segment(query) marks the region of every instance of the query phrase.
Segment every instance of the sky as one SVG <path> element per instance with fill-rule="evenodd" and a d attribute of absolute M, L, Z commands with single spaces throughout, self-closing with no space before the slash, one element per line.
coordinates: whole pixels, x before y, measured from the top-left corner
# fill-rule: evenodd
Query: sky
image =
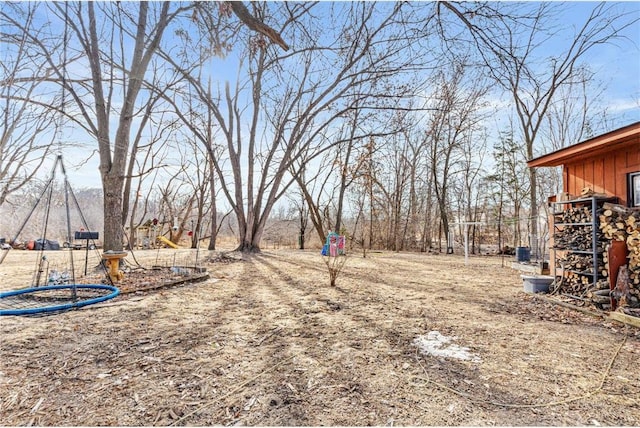
<path fill-rule="evenodd" d="M 624 39 L 612 43 L 599 46 L 585 55 L 584 60 L 594 71 L 597 79 L 601 80 L 606 86 L 605 101 L 612 114 L 621 118 L 620 122 L 630 123 L 640 120 L 640 21 L 640 2 L 636 1 L 620 2 L 621 7 L 632 15 L 636 21 L 634 25 L 624 30 Z M 596 2 L 576 2 L 571 4 L 572 10 L 580 13 L 568 13 L 566 22 L 574 28 L 580 24 L 580 18 L 584 19 Z"/>
<path fill-rule="evenodd" d="M 615 43 L 598 46 L 583 57 L 594 72 L 596 79 L 606 86 L 606 90 L 601 98 L 595 101 L 606 108 L 610 119 L 619 127 L 640 120 L 640 23 L 636 22 L 632 27 L 625 30 L 625 38 Z M 62 152 L 70 182 L 76 188 L 101 188 L 98 153 L 94 152 L 87 162 L 80 167 L 76 166 L 80 161 L 86 159 L 91 150 L 81 149 Z M 569 30 L 578 26 L 596 4 L 592 2 L 572 2 L 566 6 L 566 15 L 562 17 L 562 22 Z M 624 2 L 619 5 L 640 20 L 640 2 Z M 489 102 L 495 107 L 503 107 L 508 104 L 509 99 L 503 94 L 494 93 Z M 550 40 L 548 54 L 552 54 L 554 49 L 561 49 L 568 40 Z M 504 126 L 505 115 L 499 115 L 488 126 L 494 130 Z M 43 170 L 50 171 L 50 166 L 45 166 Z M 228 69 L 235 70 L 235 66 Z M 234 60 L 229 58 L 229 63 Z"/>

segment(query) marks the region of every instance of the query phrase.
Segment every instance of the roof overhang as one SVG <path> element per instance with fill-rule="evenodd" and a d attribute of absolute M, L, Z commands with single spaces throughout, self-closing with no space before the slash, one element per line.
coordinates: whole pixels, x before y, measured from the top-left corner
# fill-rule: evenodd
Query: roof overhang
<path fill-rule="evenodd" d="M 573 162 L 581 159 L 605 154 L 609 152 L 623 148 L 631 147 L 635 144 L 640 152 L 640 121 L 632 124 L 584 141 L 579 143 L 533 159 L 527 162 L 528 167 L 545 167 L 560 166 L 565 164 L 569 161 Z"/>

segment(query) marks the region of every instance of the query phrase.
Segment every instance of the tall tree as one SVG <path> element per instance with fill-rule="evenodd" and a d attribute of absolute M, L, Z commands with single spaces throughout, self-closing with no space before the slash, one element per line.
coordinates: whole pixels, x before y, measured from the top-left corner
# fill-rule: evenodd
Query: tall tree
<path fill-rule="evenodd" d="M 486 178 L 498 186 L 499 200 L 498 214 L 499 228 L 499 236 L 504 230 L 504 226 L 512 225 L 513 231 L 511 235 L 513 239 L 512 246 L 519 246 L 527 244 L 527 237 L 523 235 L 521 217 L 526 207 L 530 186 L 528 172 L 526 166 L 526 154 L 522 144 L 514 139 L 513 126 L 507 131 L 503 132 L 498 143 L 494 145 L 493 155 L 495 162 L 495 171 Z"/>
<path fill-rule="evenodd" d="M 196 100 L 204 106 L 204 111 L 200 109 L 195 123 L 192 107 L 188 110 L 191 114 L 186 114 L 180 110 L 180 104 L 175 100 L 168 100 L 173 104 L 177 114 L 194 133 L 199 142 L 203 144 L 209 155 L 209 160 L 218 179 L 218 183 L 236 215 L 242 243 L 238 249 L 253 248 L 251 244 L 254 231 L 249 225 L 256 221 L 256 214 L 252 208 L 257 205 L 259 209 L 262 201 L 254 199 L 254 172 L 257 153 L 255 149 L 258 137 L 259 119 L 261 112 L 262 81 L 267 54 L 268 40 L 280 46 L 281 50 L 289 50 L 288 46 L 277 31 L 266 25 L 265 4 L 251 12 L 238 2 L 229 2 L 220 6 L 220 13 L 229 14 L 233 11 L 249 29 L 260 33 L 257 37 L 238 38 L 238 44 L 246 49 L 240 49 L 240 71 L 244 70 L 245 63 L 252 64 L 255 68 L 248 72 L 248 83 L 251 87 L 246 94 L 243 84 L 239 81 L 232 87 L 228 81 L 218 93 L 212 92 L 211 83 L 207 84 L 202 69 L 211 57 L 211 52 L 204 50 L 197 51 L 195 62 L 176 59 L 167 50 L 161 53 L 164 59 L 174 66 L 194 91 L 189 93 L 188 102 Z M 203 21 L 202 26 L 207 31 L 217 25 L 212 17 L 217 12 L 204 5 L 200 5 L 196 10 Z M 301 5 L 288 9 L 289 15 L 284 19 L 283 30 L 293 22 L 300 10 L 307 11 L 308 5 Z M 248 137 L 243 136 L 244 108 L 250 109 Z M 216 38 L 213 42 L 227 49 L 232 49 L 228 41 L 221 41 L 219 32 L 215 31 Z M 247 174 L 244 176 L 241 158 L 247 152 Z M 263 229 L 273 203 L 268 208 L 266 216 L 261 217 L 261 230 Z M 244 95 L 249 95 L 250 104 L 246 107 L 240 104 Z M 224 166 L 226 160 L 231 167 L 231 178 L 226 172 Z M 222 158 L 217 150 L 224 148 L 227 158 Z M 213 126 L 215 126 L 220 143 L 214 140 Z M 185 44 L 191 44 L 191 38 L 187 34 L 184 38 Z M 243 184 L 247 179 L 247 192 L 245 200 Z M 265 192 L 263 188 L 258 188 L 257 193 Z M 216 228 L 213 221 L 212 231 Z M 263 182 L 262 186 L 270 186 Z M 214 49 L 214 53 L 221 51 Z"/>
<path fill-rule="evenodd" d="M 429 153 L 430 167 L 435 195 L 438 206 L 442 230 L 445 237 L 449 237 L 451 208 L 450 197 L 450 185 L 455 175 L 460 172 L 458 162 L 463 153 L 462 148 L 464 143 L 477 128 L 483 116 L 480 112 L 482 101 L 488 90 L 488 86 L 482 84 L 482 81 L 466 63 L 453 63 L 448 71 L 444 66 L 442 71 L 435 76 L 435 85 L 436 89 L 433 98 L 434 109 L 428 117 L 427 132 L 426 137 L 430 148 Z"/>
<path fill-rule="evenodd" d="M 97 141 L 103 190 L 105 223 L 104 228 L 104 248 L 108 250 L 121 251 L 123 243 L 123 198 L 128 198 L 124 191 L 127 174 L 127 161 L 131 148 L 131 132 L 134 119 L 138 116 L 137 105 L 143 85 L 145 74 L 171 20 L 186 8 L 170 11 L 171 2 L 158 3 L 142 2 L 135 5 L 123 3 L 102 4 L 81 2 L 72 4 L 70 14 L 65 6 L 53 3 L 75 36 L 76 44 L 87 60 L 90 76 L 86 87 L 84 79 L 69 84 L 67 88 L 76 103 L 76 111 L 80 112 L 78 121 L 83 121 L 82 125 Z M 111 133 L 110 127 L 114 117 L 117 123 L 115 133 Z M 86 98 L 85 94 L 92 94 L 91 102 Z M 124 59 L 121 64 L 116 60 L 119 56 Z M 106 29 L 104 23 L 112 23 Z M 104 37 L 105 32 L 111 36 Z"/>
<path fill-rule="evenodd" d="M 411 41 L 396 24 L 401 15 L 401 5 L 383 6 L 363 3 L 323 5 L 320 12 L 333 26 L 329 28 L 323 26 L 308 13 L 310 6 L 305 4 L 285 5 L 255 4 L 252 14 L 264 22 L 269 22 L 276 13 L 280 24 L 279 34 L 286 32 L 296 44 L 290 52 L 282 53 L 269 47 L 261 37 L 251 38 L 241 60 L 240 77 L 235 84 L 227 83 L 208 106 L 213 112 L 225 151 L 223 159 L 213 159 L 221 188 L 237 218 L 240 242 L 238 249 L 244 251 L 258 251 L 264 228 L 275 203 L 284 194 L 300 172 L 291 168 L 305 155 L 308 161 L 319 158 L 342 139 L 328 137 L 348 112 L 356 108 L 371 108 L 370 100 L 387 89 L 378 83 L 420 62 L 420 58 L 403 55 Z M 222 162 L 226 160 L 230 171 L 225 173 Z M 204 91 L 199 91 L 202 100 Z"/>
<path fill-rule="evenodd" d="M 39 49 L 33 38 L 58 50 L 63 42 L 47 33 L 49 23 L 43 24 L 37 20 L 38 7 L 36 3 L 21 4 L 7 3 L 0 8 L 0 37 L 2 44 L 0 67 L 0 136 L 0 206 L 2 206 L 10 195 L 18 191 L 34 178 L 48 158 L 49 153 L 66 145 L 61 134 L 64 121 L 58 111 L 64 108 L 60 92 L 52 89 L 51 81 L 55 79 L 50 68 L 50 61 L 61 67 L 64 59 L 62 56 L 47 58 L 37 54 Z M 46 102 L 34 104 L 33 99 L 47 100 L 56 108 L 49 108 Z"/>
<path fill-rule="evenodd" d="M 148 88 L 145 77 L 169 26 L 178 17 L 187 18 L 187 12 L 198 8 L 199 3 L 143 2 L 137 3 L 116 2 L 112 3 L 70 2 L 64 3 L 38 4 L 38 7 L 46 7 L 63 22 L 70 35 L 65 48 L 70 51 L 68 64 L 53 61 L 59 46 L 48 43 L 22 21 L 15 21 L 16 28 L 24 34 L 26 40 L 40 48 L 39 53 L 57 78 L 56 83 L 63 86 L 73 103 L 66 111 L 67 116 L 77 127 L 76 132 L 84 131 L 96 140 L 99 154 L 104 203 L 104 247 L 108 250 L 121 250 L 123 243 L 123 225 L 128 213 L 125 201 L 129 200 L 130 187 L 126 185 L 132 153 L 131 135 L 139 125 L 154 109 L 145 109 L 151 102 L 151 93 L 161 93 L 175 75 L 167 75 L 164 81 L 151 80 Z M 223 4 L 248 27 L 271 38 L 286 48 L 286 43 L 276 34 L 249 13 L 241 2 Z M 68 69 L 74 67 L 74 76 L 66 78 Z M 111 128 L 115 122 L 115 132 Z"/>
<path fill-rule="evenodd" d="M 574 34 L 569 36 L 564 47 L 554 47 L 560 53 L 549 56 L 549 42 L 552 38 L 556 43 L 560 38 L 558 30 L 554 31 L 549 28 L 556 8 L 561 6 L 548 3 L 540 3 L 536 10 L 520 11 L 510 14 L 491 4 L 476 5 L 441 2 L 441 6 L 454 14 L 468 29 L 487 70 L 497 84 L 511 95 L 528 160 L 536 155 L 535 147 L 543 124 L 558 94 L 559 89 L 574 82 L 581 77 L 580 61 L 597 46 L 613 42 L 621 37 L 621 31 L 636 22 L 637 18 L 620 12 L 617 4 L 604 2 L 596 4 Z M 538 253 L 537 245 L 539 224 L 538 201 L 538 182 L 536 168 L 529 168 L 531 214 L 530 227 L 534 254 Z M 543 54 L 547 58 L 542 65 L 539 59 Z"/>

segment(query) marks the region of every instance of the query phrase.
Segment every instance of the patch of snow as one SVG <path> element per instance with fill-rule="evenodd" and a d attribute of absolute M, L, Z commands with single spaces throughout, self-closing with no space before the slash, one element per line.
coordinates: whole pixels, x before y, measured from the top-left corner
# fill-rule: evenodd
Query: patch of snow
<path fill-rule="evenodd" d="M 470 352 L 469 348 L 460 346 L 452 342 L 457 337 L 450 337 L 442 335 L 439 331 L 432 331 L 425 335 L 416 337 L 413 342 L 423 354 L 431 355 L 436 357 L 453 358 L 464 360 L 469 360 L 476 363 L 482 362 L 481 361 L 480 357 Z"/>

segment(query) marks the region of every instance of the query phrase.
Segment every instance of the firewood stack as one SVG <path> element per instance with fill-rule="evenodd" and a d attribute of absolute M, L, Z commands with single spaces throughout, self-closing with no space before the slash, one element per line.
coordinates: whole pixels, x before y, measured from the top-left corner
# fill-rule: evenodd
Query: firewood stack
<path fill-rule="evenodd" d="M 583 296 L 598 290 L 609 289 L 609 282 L 600 280 L 593 284 L 594 263 L 592 255 L 583 254 L 570 253 L 557 261 L 563 272 L 561 284 L 557 284 L 558 287 L 557 291 L 578 296 Z M 603 259 L 599 256 L 598 263 L 598 270 L 599 276 L 606 276 L 607 274 Z"/>
<path fill-rule="evenodd" d="M 626 207 L 617 204 L 605 203 L 601 213 L 599 216 L 600 224 L 600 228 L 607 240 L 612 240 L 625 241 L 628 233 L 633 232 L 634 228 L 637 232 L 636 218 L 634 217 L 639 213 L 633 211 Z"/>
<path fill-rule="evenodd" d="M 628 283 L 622 285 L 626 292 L 628 284 L 628 295 L 622 300 L 632 307 L 640 304 L 640 210 L 628 208 L 624 206 L 610 203 L 604 203 L 602 212 L 599 216 L 600 224 L 600 228 L 604 236 L 609 242 L 614 241 L 624 241 L 629 252 L 628 273 Z M 626 281 L 626 274 L 621 278 L 616 282 Z M 608 269 L 608 260 L 604 258 L 605 268 Z M 615 286 L 619 284 L 612 284 Z"/>
<path fill-rule="evenodd" d="M 590 299 L 592 303 L 601 309 L 610 310 L 610 291 L 609 284 L 608 280 L 601 279 L 597 281 L 596 286 L 592 287 L 587 290 L 586 297 Z"/>
<path fill-rule="evenodd" d="M 561 250 L 586 251 L 592 251 L 593 234 L 593 230 L 592 226 L 581 226 L 565 225 L 562 230 L 557 231 L 554 236 L 554 248 Z M 601 244 L 601 239 L 603 235 L 599 232 L 595 235 L 597 236 L 599 249 L 604 249 L 604 245 Z"/>
<path fill-rule="evenodd" d="M 593 257 L 593 219 L 590 206 L 575 206 L 556 214 L 555 223 L 562 226 L 554 233 L 554 248 L 558 250 L 568 250 L 565 256 L 558 260 L 558 264 L 564 273 L 552 285 L 553 291 L 577 296 L 595 301 L 608 301 L 608 292 L 609 286 L 607 281 L 600 280 L 593 283 L 594 264 Z M 603 233 L 597 229 L 596 234 L 597 249 L 600 255 L 604 249 Z M 598 263 L 598 273 L 600 277 L 607 275 L 604 262 L 599 254 Z M 601 296 L 606 291 L 607 297 Z"/>
<path fill-rule="evenodd" d="M 572 207 L 567 209 L 561 213 L 556 215 L 560 216 L 555 220 L 559 223 L 591 223 L 592 219 L 591 214 L 591 209 L 585 205 L 581 207 Z"/>
<path fill-rule="evenodd" d="M 591 256 L 586 257 L 581 254 L 570 253 L 560 260 L 560 263 L 563 268 L 572 271 L 585 273 L 589 274 L 593 274 L 594 267 L 593 260 Z M 604 267 L 599 267 L 599 271 L 603 271 Z M 584 284 L 588 283 L 583 281 Z"/>
<path fill-rule="evenodd" d="M 592 251 L 593 230 L 591 225 L 592 221 L 592 216 L 590 207 L 584 206 L 580 207 L 572 207 L 560 213 L 556 214 L 555 224 L 563 224 L 562 229 L 555 232 L 554 239 L 554 248 L 562 250 Z M 601 232 L 597 230 L 597 237 L 599 243 L 601 239 Z"/>

